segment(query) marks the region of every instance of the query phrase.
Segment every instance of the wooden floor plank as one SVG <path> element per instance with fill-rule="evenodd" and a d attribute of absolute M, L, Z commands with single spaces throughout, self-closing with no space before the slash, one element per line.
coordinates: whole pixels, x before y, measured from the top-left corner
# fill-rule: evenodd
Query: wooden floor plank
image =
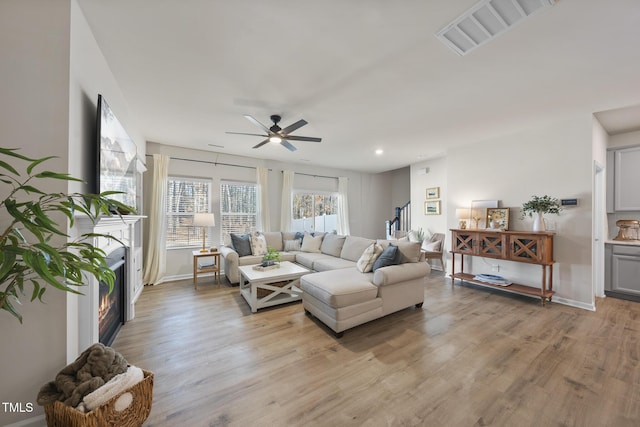
<path fill-rule="evenodd" d="M 432 425 L 461 426 L 483 425 L 506 426 L 613 426 L 640 425 L 640 304 L 611 298 L 598 300 L 596 313 L 552 303 L 542 308 L 539 300 L 471 286 L 453 286 L 441 273 L 433 272 L 425 282 L 425 303 L 421 309 L 411 308 L 347 331 L 340 340 L 315 319 L 305 316 L 300 302 L 261 310 L 254 315 L 236 288 L 224 282 L 219 287 L 202 279 L 196 291 L 188 280 L 145 288 L 136 306 L 136 318 L 123 327 L 112 345 L 132 363 L 155 373 L 153 409 L 144 426 L 387 426 Z"/>

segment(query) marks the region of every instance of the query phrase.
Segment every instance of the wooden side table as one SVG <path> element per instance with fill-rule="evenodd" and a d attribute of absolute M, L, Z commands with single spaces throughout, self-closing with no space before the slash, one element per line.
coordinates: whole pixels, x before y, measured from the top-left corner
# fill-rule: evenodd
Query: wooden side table
<path fill-rule="evenodd" d="M 220 252 L 201 252 L 197 250 L 192 251 L 193 257 L 193 274 L 194 288 L 197 289 L 197 278 L 198 274 L 213 273 L 218 285 L 220 285 Z M 213 258 L 213 262 L 208 262 L 207 258 Z"/>

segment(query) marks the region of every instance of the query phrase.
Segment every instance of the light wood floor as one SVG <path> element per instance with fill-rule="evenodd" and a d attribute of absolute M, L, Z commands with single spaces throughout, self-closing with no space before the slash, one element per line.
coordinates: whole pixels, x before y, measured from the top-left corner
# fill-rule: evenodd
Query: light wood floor
<path fill-rule="evenodd" d="M 422 309 L 410 308 L 345 332 L 339 340 L 315 320 L 305 316 L 300 302 L 252 313 L 236 287 L 212 285 L 210 280 L 199 281 L 197 292 L 190 281 L 176 282 L 145 288 L 136 307 L 136 319 L 124 325 L 113 345 L 130 363 L 155 372 L 153 409 L 144 426 L 519 426 L 640 426 L 640 304 L 611 298 L 598 301 L 596 313 L 556 304 L 541 307 L 539 300 L 468 286 L 451 286 L 441 273 L 433 272 L 425 283 L 425 303 Z"/>

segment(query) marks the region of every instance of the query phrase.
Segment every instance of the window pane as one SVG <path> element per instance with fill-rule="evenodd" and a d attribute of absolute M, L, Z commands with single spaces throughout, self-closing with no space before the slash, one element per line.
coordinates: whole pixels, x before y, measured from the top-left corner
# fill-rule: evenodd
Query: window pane
<path fill-rule="evenodd" d="M 221 233 L 242 233 L 257 226 L 257 185 L 248 183 L 241 183 L 223 182 L 220 187 L 221 223 Z"/>
<path fill-rule="evenodd" d="M 292 231 L 323 231 L 330 232 L 337 229 L 337 195 L 318 194 L 306 193 L 296 193 L 293 198 L 292 227 Z"/>
<path fill-rule="evenodd" d="M 198 246 L 202 246 L 202 239 L 203 227 L 193 227 L 193 213 L 210 212 L 210 181 L 190 178 L 169 177 L 166 208 L 167 216 L 167 248 Z"/>

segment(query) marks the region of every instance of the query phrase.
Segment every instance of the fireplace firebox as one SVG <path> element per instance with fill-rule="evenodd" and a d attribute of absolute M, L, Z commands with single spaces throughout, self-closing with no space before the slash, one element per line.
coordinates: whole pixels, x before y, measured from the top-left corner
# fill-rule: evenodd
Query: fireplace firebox
<path fill-rule="evenodd" d="M 115 280 L 113 290 L 109 294 L 109 286 L 103 282 L 99 283 L 98 316 L 99 342 L 108 346 L 113 342 L 122 325 L 125 323 L 126 285 L 127 276 L 126 271 L 126 247 L 120 247 L 109 254 L 106 259 L 107 265 L 115 274 Z"/>

